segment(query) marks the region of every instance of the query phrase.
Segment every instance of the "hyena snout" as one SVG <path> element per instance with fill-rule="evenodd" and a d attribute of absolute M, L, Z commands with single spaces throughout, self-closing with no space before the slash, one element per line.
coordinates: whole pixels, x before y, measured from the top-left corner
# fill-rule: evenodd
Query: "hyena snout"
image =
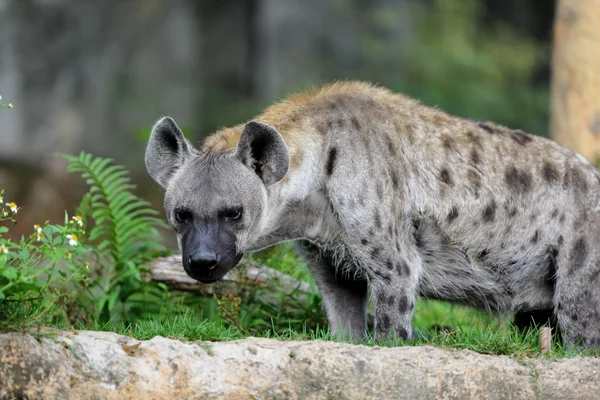
<path fill-rule="evenodd" d="M 211 271 L 215 269 L 219 264 L 221 260 L 221 257 L 219 253 L 212 251 L 199 250 L 188 256 L 188 263 L 192 274 L 197 275 L 203 274 L 207 271 Z"/>
<path fill-rule="evenodd" d="M 185 272 L 192 278 L 203 283 L 213 283 L 221 279 L 233 268 L 237 265 L 243 255 L 236 252 L 235 235 L 224 234 L 223 230 L 214 226 L 210 226 L 206 229 L 195 228 L 185 234 L 182 240 L 182 259 Z"/>

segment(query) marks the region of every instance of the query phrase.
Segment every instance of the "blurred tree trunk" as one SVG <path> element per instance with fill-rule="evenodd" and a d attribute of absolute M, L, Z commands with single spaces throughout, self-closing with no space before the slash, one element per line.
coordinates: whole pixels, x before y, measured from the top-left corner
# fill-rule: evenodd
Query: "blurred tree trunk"
<path fill-rule="evenodd" d="M 594 164 L 600 159 L 600 0 L 559 0 L 554 29 L 554 46 L 552 84 L 551 136 L 559 143 L 582 154 Z"/>

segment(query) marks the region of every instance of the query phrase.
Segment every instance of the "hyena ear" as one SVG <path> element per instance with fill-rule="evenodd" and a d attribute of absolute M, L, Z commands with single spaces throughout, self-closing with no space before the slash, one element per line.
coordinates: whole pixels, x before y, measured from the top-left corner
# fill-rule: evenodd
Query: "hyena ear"
<path fill-rule="evenodd" d="M 176 170 L 183 165 L 184 161 L 191 155 L 191 145 L 188 143 L 183 134 L 172 118 L 168 117 L 163 117 L 154 125 L 145 154 L 145 162 L 147 170 L 150 176 L 165 189 Z"/>
<path fill-rule="evenodd" d="M 279 133 L 273 128 L 266 124 L 255 122 L 249 122 L 245 126 L 242 132 L 237 146 L 236 155 L 245 165 L 254 170 L 267 187 L 283 179 L 289 168 L 289 156 L 288 147 Z"/>

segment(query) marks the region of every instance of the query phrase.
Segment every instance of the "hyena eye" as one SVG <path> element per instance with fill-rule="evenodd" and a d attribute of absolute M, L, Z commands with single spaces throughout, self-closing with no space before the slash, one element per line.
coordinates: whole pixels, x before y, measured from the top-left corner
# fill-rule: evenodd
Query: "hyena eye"
<path fill-rule="evenodd" d="M 183 223 L 191 218 L 191 214 L 189 211 L 181 209 L 176 209 L 174 212 L 174 216 L 175 220 L 179 223 Z"/>
<path fill-rule="evenodd" d="M 221 216 L 227 220 L 238 220 L 241 218 L 243 209 L 240 207 L 236 208 L 233 208 L 225 210 L 221 213 Z"/>

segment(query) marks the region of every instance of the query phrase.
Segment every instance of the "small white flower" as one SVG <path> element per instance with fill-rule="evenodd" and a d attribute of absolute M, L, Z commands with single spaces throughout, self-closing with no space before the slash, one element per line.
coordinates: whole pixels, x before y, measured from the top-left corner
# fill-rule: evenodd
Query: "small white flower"
<path fill-rule="evenodd" d="M 8 211 L 5 209 L 3 209 L 3 216 L 6 217 L 8 216 Z"/>
<path fill-rule="evenodd" d="M 78 244 L 78 239 L 76 235 L 74 234 L 68 234 L 70 235 L 66 235 L 66 239 L 70 240 L 69 241 L 69 245 L 73 247 L 77 246 Z"/>
<path fill-rule="evenodd" d="M 18 210 L 18 207 L 16 203 L 14 202 L 9 202 L 11 203 L 7 203 L 4 205 L 8 206 L 13 213 L 13 214 L 17 214 Z"/>
<path fill-rule="evenodd" d="M 73 216 L 72 219 L 73 220 L 80 226 L 83 226 L 83 221 L 81 216 Z"/>
<path fill-rule="evenodd" d="M 0 100 L 2 100 L 2 96 L 0 94 Z"/>
<path fill-rule="evenodd" d="M 35 224 L 34 226 L 34 230 L 39 234 L 42 233 L 42 228 L 39 224 Z"/>
<path fill-rule="evenodd" d="M 90 263 L 88 261 L 84 261 L 84 265 L 86 269 L 87 269 L 91 268 L 89 267 Z"/>
<path fill-rule="evenodd" d="M 7 249 L 4 245 L 0 245 L 0 253 L 7 254 L 8 254 L 8 247 Z"/>

